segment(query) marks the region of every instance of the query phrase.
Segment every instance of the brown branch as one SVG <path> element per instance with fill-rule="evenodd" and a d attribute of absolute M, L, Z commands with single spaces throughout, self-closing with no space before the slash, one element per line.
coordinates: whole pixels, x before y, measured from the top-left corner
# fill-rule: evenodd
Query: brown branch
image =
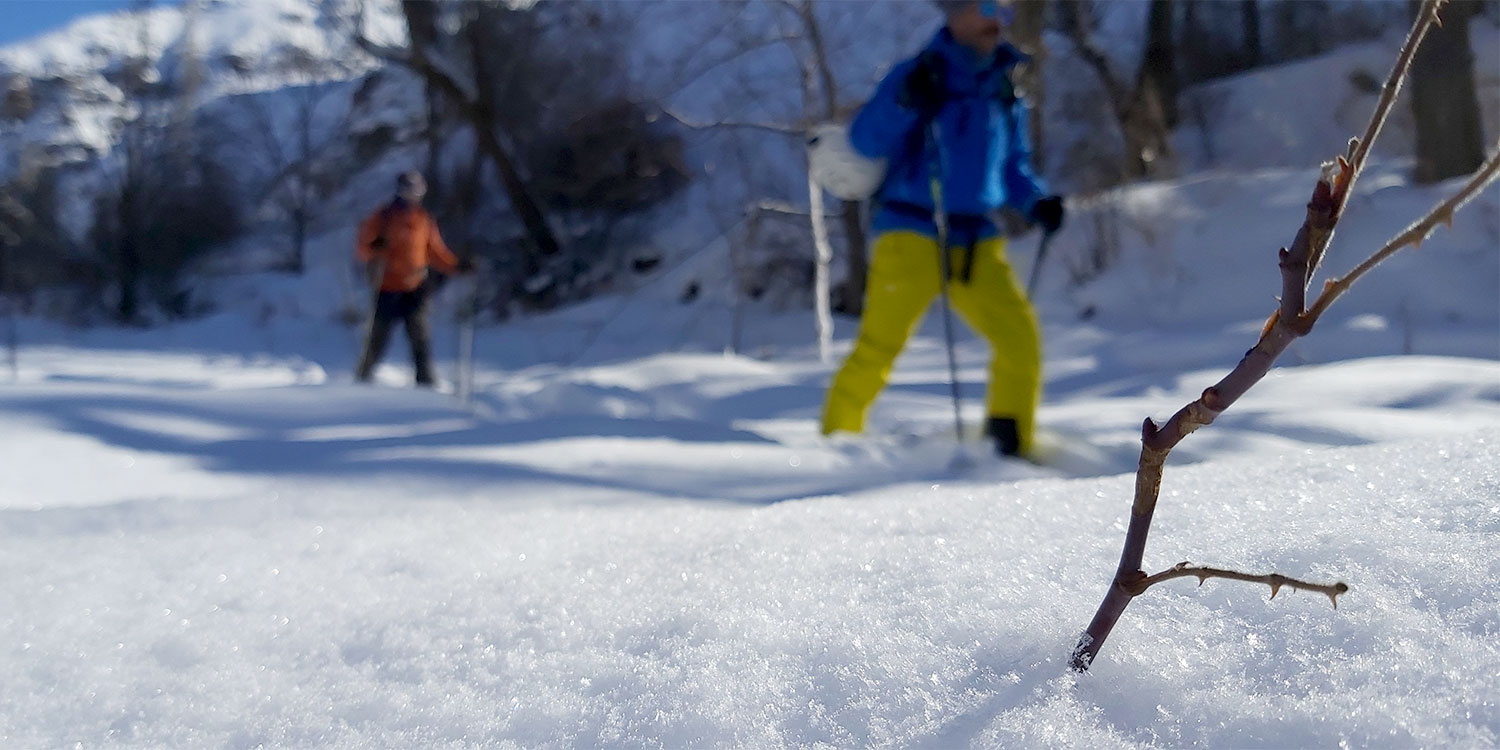
<path fill-rule="evenodd" d="M 1150 525 L 1159 496 L 1163 467 L 1171 449 L 1193 431 L 1210 423 L 1264 376 L 1294 340 L 1309 333 L 1321 312 L 1359 277 L 1402 247 L 1420 241 L 1440 221 L 1451 221 L 1452 213 L 1495 179 L 1500 166 L 1494 158 L 1473 177 L 1467 186 L 1338 282 L 1331 282 L 1318 299 L 1311 314 L 1304 314 L 1307 287 L 1322 258 L 1358 177 L 1407 74 L 1416 51 L 1444 0 L 1424 0 L 1363 138 L 1351 141 L 1348 154 L 1325 166 L 1310 198 L 1306 217 L 1291 247 L 1277 253 L 1283 279 L 1281 305 L 1268 321 L 1259 340 L 1229 374 L 1159 426 L 1149 418 L 1143 423 L 1141 452 L 1131 517 L 1117 570 L 1105 596 L 1073 654 L 1072 667 L 1077 671 L 1087 670 L 1129 602 L 1155 582 L 1181 576 L 1222 577 L 1268 583 L 1274 591 L 1295 581 L 1298 587 L 1324 592 L 1332 598 L 1348 589 L 1342 583 L 1321 587 L 1281 576 L 1251 577 L 1230 571 L 1181 566 L 1153 577 L 1142 573 L 1142 562 Z"/>
<path fill-rule="evenodd" d="M 1338 597 L 1350 589 L 1345 583 L 1321 584 L 1308 582 L 1274 573 L 1266 574 L 1250 574 L 1237 571 L 1200 566 L 1193 566 L 1190 562 L 1184 561 L 1165 571 L 1135 580 L 1128 586 L 1133 595 L 1138 595 L 1153 585 L 1177 578 L 1196 577 L 1201 587 L 1209 578 L 1219 578 L 1266 584 L 1271 588 L 1271 598 L 1274 599 L 1283 587 L 1321 593 L 1329 597 L 1336 610 Z"/>
<path fill-rule="evenodd" d="M 1331 231 L 1336 219 L 1333 215 L 1333 186 L 1327 171 L 1314 188 L 1305 220 L 1291 248 L 1280 251 L 1284 294 L 1283 305 L 1295 305 L 1298 315 L 1273 314 L 1259 341 L 1228 374 L 1160 426 L 1148 417 L 1142 427 L 1142 449 L 1138 468 L 1134 503 L 1120 562 L 1106 596 L 1075 649 L 1071 666 L 1077 671 L 1086 671 L 1130 601 L 1145 589 L 1137 587 L 1145 576 L 1142 569 L 1145 546 L 1158 498 L 1165 461 L 1171 450 L 1191 433 L 1208 424 L 1265 376 L 1278 358 L 1292 342 L 1310 330 L 1293 325 L 1299 321 L 1304 292 L 1304 266 L 1315 238 Z"/>
<path fill-rule="evenodd" d="M 1446 0 L 1424 0 L 1415 23 L 1403 45 L 1396 62 L 1382 87 L 1381 95 L 1364 135 L 1354 143 L 1348 160 L 1355 170 L 1355 177 L 1362 171 L 1375 141 L 1378 137 L 1404 83 L 1405 77 L 1426 34 L 1433 24 L 1438 22 L 1438 12 Z"/>
<path fill-rule="evenodd" d="M 1357 281 L 1377 265 L 1404 248 L 1418 246 L 1441 224 L 1451 225 L 1454 213 L 1475 197 L 1500 176 L 1500 142 L 1496 142 L 1496 151 L 1457 193 L 1433 207 L 1428 214 L 1391 239 L 1380 249 L 1341 278 L 1329 280 L 1318 298 L 1305 317 L 1309 327 L 1340 297 Z"/>
<path fill-rule="evenodd" d="M 1106 92 L 1112 106 L 1122 121 L 1130 106 L 1131 97 L 1124 84 L 1114 75 L 1107 56 L 1093 41 L 1085 27 L 1088 19 L 1081 16 L 1085 11 L 1084 5 L 1065 4 L 1065 23 L 1067 27 L 1067 36 L 1084 62 L 1094 70 Z"/>
<path fill-rule="evenodd" d="M 1423 0 L 1422 5 L 1392 69 L 1382 88 L 1381 94 L 1363 136 L 1350 141 L 1347 157 L 1340 160 L 1341 176 L 1334 184 L 1335 222 L 1340 218 L 1352 194 L 1352 188 L 1364 169 L 1371 151 L 1396 101 L 1419 47 L 1433 24 L 1438 22 L 1438 11 L 1447 0 Z M 1320 266 L 1332 237 L 1331 230 L 1320 244 L 1314 245 L 1309 259 L 1308 282 Z"/>

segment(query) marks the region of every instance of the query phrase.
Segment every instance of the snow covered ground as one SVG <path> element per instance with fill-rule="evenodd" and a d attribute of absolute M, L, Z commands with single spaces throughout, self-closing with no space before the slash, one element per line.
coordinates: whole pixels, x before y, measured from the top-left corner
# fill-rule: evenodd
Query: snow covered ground
<path fill-rule="evenodd" d="M 298 364 L 49 348 L 29 356 L 20 383 L 0 391 L 7 469 L 0 481 L 1 742 L 10 747 L 85 746 L 733 745 L 1244 746 L 1487 746 L 1500 738 L 1500 593 L 1500 363 L 1452 357 L 1383 357 L 1282 370 L 1193 444 L 1204 463 L 1170 470 L 1149 560 L 1163 568 L 1181 559 L 1347 581 L 1354 588 L 1335 612 L 1322 597 L 1219 583 L 1163 586 L 1135 603 L 1089 677 L 1068 676 L 1065 656 L 1107 584 L 1131 497 L 1127 443 L 1135 419 L 1185 402 L 1206 372 L 1152 382 L 1102 377 L 1049 403 L 1042 420 L 1056 429 L 1089 429 L 1103 456 L 1097 473 L 991 462 L 964 476 L 946 475 L 950 440 L 915 446 L 891 437 L 821 442 L 810 425 L 824 370 L 804 360 L 771 363 L 713 355 L 661 355 L 615 365 L 490 379 L 479 417 L 442 395 L 308 382 Z M 929 339 L 904 367 L 892 399 L 913 412 L 943 413 L 941 359 Z"/>
<path fill-rule="evenodd" d="M 942 334 L 933 315 L 900 361 L 863 437 L 820 438 L 814 424 L 832 366 L 817 359 L 810 314 L 746 305 L 737 338 L 724 242 L 679 259 L 632 291 L 481 331 L 475 403 L 410 389 L 399 343 L 372 388 L 350 384 L 353 335 L 329 321 L 360 292 L 347 282 L 347 234 L 321 235 L 307 276 L 215 279 L 220 315 L 158 330 L 70 330 L 24 320 L 15 376 L 0 366 L 0 747 L 339 747 L 476 746 L 1495 747 L 1500 741 L 1500 190 L 1491 192 L 1418 250 L 1400 255 L 1353 289 L 1248 397 L 1173 453 L 1146 562 L 1154 571 L 1184 561 L 1349 583 L 1337 611 L 1318 595 L 1223 582 L 1163 584 L 1133 603 L 1088 676 L 1070 675 L 1066 658 L 1108 585 L 1124 538 L 1142 418 L 1167 416 L 1223 374 L 1253 342 L 1278 290 L 1274 249 L 1290 241 L 1313 181 L 1310 169 L 1250 170 L 1247 153 L 1270 150 L 1301 166 L 1342 145 L 1343 119 L 1294 143 L 1266 127 L 1220 139 L 1244 149 L 1188 159 L 1240 170 L 1135 187 L 1074 205 L 1037 295 L 1047 343 L 1044 465 L 1003 461 L 953 440 Z M 1408 163 L 1384 159 L 1361 182 L 1326 265 L 1340 273 L 1454 187 L 1407 185 Z M 958 347 L 968 425 L 978 426 L 986 350 L 966 335 Z M 1076 285 L 1067 278 L 1108 233 L 1118 237 L 1112 268 Z M 1248 123 L 1260 76 L 1222 98 L 1226 124 Z M 439 299 L 438 346 L 452 375 L 452 309 L 462 283 Z M 1028 270 L 1035 239 L 1014 243 L 1017 270 Z M 1306 65 L 1363 66 L 1360 50 Z M 835 341 L 842 355 L 854 331 L 844 320 Z M 978 460 L 964 472 L 950 467 L 961 450 Z M 1345 95 L 1332 114 L 1341 118 L 1361 103 Z"/>
<path fill-rule="evenodd" d="M 349 384 L 347 333 L 298 321 L 257 325 L 230 314 L 167 330 L 68 332 L 28 324 L 16 379 L 0 387 L 0 745 L 11 747 L 773 746 L 1106 747 L 1494 746 L 1500 739 L 1500 339 L 1493 195 L 1413 255 L 1419 265 L 1377 271 L 1244 400 L 1174 453 L 1147 559 L 1153 570 L 1184 560 L 1349 583 L 1337 611 L 1322 596 L 1221 582 L 1161 585 L 1133 604 L 1089 676 L 1069 675 L 1066 657 L 1108 584 L 1124 533 L 1140 419 L 1166 416 L 1233 365 L 1271 305 L 1269 227 L 1180 254 L 1134 240 L 1117 270 L 1073 292 L 1051 273 L 1046 301 L 1049 465 L 982 459 L 972 470 L 952 472 L 945 359 L 933 319 L 903 357 L 865 437 L 819 438 L 814 422 L 830 367 L 817 361 L 808 313 L 750 316 L 743 355 L 722 354 L 728 308 L 710 298 L 679 304 L 680 284 L 706 278 L 714 262 L 681 265 L 639 292 L 480 332 L 479 392 L 472 409 L 446 395 L 408 390 L 399 348 L 373 388 Z M 1145 186 L 1120 197 L 1123 212 L 1173 211 L 1185 237 L 1219 223 L 1284 226 L 1308 172 Z M 1356 204 L 1397 225 L 1439 194 L 1369 180 Z M 1159 290 L 1171 315 L 1126 314 L 1150 263 L 1224 291 L 1178 283 Z M 959 347 L 969 424 L 977 424 L 985 351 L 968 337 Z M 1365 235 L 1351 223 L 1331 264 L 1347 261 Z"/>

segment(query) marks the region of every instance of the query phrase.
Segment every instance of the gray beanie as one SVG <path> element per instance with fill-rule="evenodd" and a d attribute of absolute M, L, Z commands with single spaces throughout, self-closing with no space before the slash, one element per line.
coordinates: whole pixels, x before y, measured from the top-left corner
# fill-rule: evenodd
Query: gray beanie
<path fill-rule="evenodd" d="M 397 176 L 396 183 L 396 188 L 398 192 L 405 190 L 410 190 L 421 194 L 425 194 L 427 188 L 425 180 L 420 172 L 415 170 L 410 170 L 401 173 Z"/>

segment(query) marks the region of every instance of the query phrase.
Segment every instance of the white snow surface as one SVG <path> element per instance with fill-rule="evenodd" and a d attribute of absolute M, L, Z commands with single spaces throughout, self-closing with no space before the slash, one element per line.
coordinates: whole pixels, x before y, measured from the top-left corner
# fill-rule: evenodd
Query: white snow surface
<path fill-rule="evenodd" d="M 1494 189 L 1416 250 L 1402 253 L 1361 282 L 1245 398 L 1173 451 L 1145 560 L 1150 573 L 1182 561 L 1350 584 L 1335 610 L 1322 595 L 1219 580 L 1163 583 L 1132 603 L 1088 675 L 1071 675 L 1067 658 L 1112 578 L 1129 516 L 1141 420 L 1164 419 L 1223 375 L 1253 343 L 1280 290 L 1274 256 L 1300 223 L 1318 159 L 1328 156 L 1321 125 L 1305 139 L 1274 144 L 1272 129 L 1217 158 L 1237 174 L 1196 173 L 1074 202 L 1037 294 L 1047 350 L 1041 465 L 991 458 L 974 435 L 954 441 L 941 327 L 931 315 L 902 356 L 863 436 L 819 437 L 815 424 L 831 368 L 817 360 L 811 312 L 731 303 L 727 240 L 675 259 L 625 293 L 479 331 L 475 403 L 413 389 L 399 341 L 371 387 L 350 383 L 353 334 L 330 321 L 364 292 L 348 280 L 348 228 L 317 236 L 306 276 L 249 275 L 212 280 L 215 317 L 151 330 L 74 330 L 23 320 L 18 366 L 0 368 L 0 747 L 1418 747 L 1495 747 L 1500 740 L 1500 197 Z M 1325 267 L 1340 274 L 1457 186 L 1412 187 L 1396 147 L 1360 181 Z M 965 332 L 958 349 L 966 425 L 978 430 L 987 350 Z M 453 376 L 455 282 L 438 298 L 434 318 L 443 374 Z M 1078 285 L 1066 278 L 1112 225 L 1118 253 L 1111 269 Z M 1267 80 L 1252 75 L 1222 99 L 1232 130 Z M 1036 241 L 1011 245 L 1017 272 L 1028 274 Z M 77 55 L 59 40 L 40 64 L 66 66 Z M 295 26 L 295 2 L 255 6 Z M 1275 169 L 1250 169 L 1251 150 L 1276 151 Z M 1364 51 L 1342 51 L 1318 64 L 1344 69 Z M 840 320 L 835 348 L 847 353 L 855 323 Z"/>
<path fill-rule="evenodd" d="M 0 744 L 7 747 L 784 746 L 1180 747 L 1495 746 L 1500 729 L 1500 391 L 1493 194 L 1426 243 L 1396 284 L 1376 271 L 1244 399 L 1173 452 L 1146 560 L 1152 571 L 1183 561 L 1350 584 L 1336 611 L 1322 595 L 1222 581 L 1165 583 L 1133 602 L 1088 676 L 1070 674 L 1067 656 L 1110 581 L 1128 521 L 1140 420 L 1165 417 L 1223 374 L 1252 343 L 1275 290 L 1270 224 L 1292 232 L 1287 206 L 1310 182 L 1310 171 L 1140 186 L 1119 195 L 1121 210 L 1219 218 L 1227 240 L 1164 259 L 1133 239 L 1120 266 L 1080 291 L 1101 312 L 1082 322 L 1054 267 L 1041 299 L 1048 351 L 1042 466 L 990 457 L 976 439 L 953 441 L 941 333 L 931 316 L 900 361 L 864 436 L 819 437 L 814 426 L 830 367 L 816 360 L 810 314 L 746 310 L 742 355 L 722 353 L 730 313 L 710 284 L 692 305 L 677 300 L 682 285 L 723 269 L 722 246 L 663 272 L 636 292 L 479 332 L 478 394 L 471 408 L 442 393 L 412 391 L 399 344 L 371 387 L 349 383 L 350 335 L 313 318 L 258 320 L 249 310 L 153 331 L 68 331 L 27 322 L 14 380 L 0 385 L 0 456 Z M 1385 185 L 1377 169 L 1355 203 L 1397 224 L 1448 190 Z M 1197 283 L 1156 289 L 1171 315 L 1125 315 L 1149 262 L 1166 263 Z M 986 350 L 968 336 L 959 345 L 967 424 L 977 429 Z M 1340 260 L 1367 241 L 1351 213 Z M 853 324 L 842 320 L 837 345 L 847 352 Z M 1013 246 L 1022 269 L 1034 242 Z"/>
<path fill-rule="evenodd" d="M 825 372 L 804 357 L 770 363 L 712 354 L 664 354 L 582 369 L 487 374 L 479 417 L 445 395 L 323 382 L 301 364 L 57 347 L 29 355 L 20 382 L 0 392 L 7 469 L 0 481 L 0 670 L 0 741 L 8 747 L 709 746 L 1489 746 L 1500 737 L 1500 587 L 1500 363 L 1454 357 L 1379 357 L 1280 370 L 1202 436 L 1212 450 L 1169 470 L 1148 559 L 1163 568 L 1180 559 L 1350 583 L 1337 611 L 1318 595 L 1214 581 L 1200 589 L 1181 581 L 1151 591 L 1132 605 L 1089 676 L 1070 676 L 1066 656 L 1108 582 L 1123 535 L 1132 484 L 1126 441 L 1135 418 L 1191 399 L 1199 374 L 1160 378 L 1150 389 L 1107 373 L 1045 406 L 1042 421 L 1058 432 L 1090 426 L 1072 469 L 986 461 L 968 473 L 947 472 L 952 440 L 873 437 L 826 441 L 813 435 L 812 414 Z M 941 362 L 935 349 L 906 363 L 890 400 L 941 417 Z"/>

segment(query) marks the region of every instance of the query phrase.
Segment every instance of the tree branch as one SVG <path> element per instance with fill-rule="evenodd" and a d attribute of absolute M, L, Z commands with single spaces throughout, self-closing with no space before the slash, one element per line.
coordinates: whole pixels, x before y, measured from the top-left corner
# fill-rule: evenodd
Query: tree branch
<path fill-rule="evenodd" d="M 1441 224 L 1451 225 L 1454 213 L 1475 197 L 1500 176 L 1500 141 L 1496 142 L 1496 151 L 1457 193 L 1433 207 L 1428 214 L 1391 239 L 1380 249 L 1341 278 L 1329 280 L 1306 317 L 1310 326 L 1340 297 L 1357 281 L 1377 265 L 1404 248 L 1418 246 Z"/>
<path fill-rule="evenodd" d="M 1329 597 L 1336 610 L 1338 597 L 1350 589 L 1345 583 L 1323 584 L 1312 583 L 1274 573 L 1266 574 L 1249 574 L 1237 571 L 1200 566 L 1193 566 L 1189 561 L 1184 561 L 1165 571 L 1149 576 L 1142 577 L 1127 585 L 1134 595 L 1138 595 L 1154 585 L 1177 578 L 1196 577 L 1201 587 L 1209 578 L 1219 578 L 1266 584 L 1271 588 L 1271 598 L 1274 599 L 1283 587 L 1321 593 Z"/>
<path fill-rule="evenodd" d="M 1123 121 L 1124 114 L 1129 108 L 1131 98 L 1124 85 L 1113 73 L 1107 56 L 1093 41 L 1086 26 L 1088 19 L 1084 18 L 1085 6 L 1071 2 L 1064 2 L 1063 9 L 1065 22 L 1068 37 L 1085 63 L 1094 70 L 1104 88 L 1117 115 Z"/>
<path fill-rule="evenodd" d="M 1266 583 L 1276 592 L 1282 585 L 1318 591 L 1335 599 L 1349 588 L 1343 584 L 1311 584 L 1275 574 L 1257 576 L 1208 568 L 1193 568 L 1184 563 L 1155 576 L 1146 576 L 1141 569 L 1146 540 L 1159 495 L 1164 464 L 1172 448 L 1195 430 L 1209 424 L 1256 383 L 1260 381 L 1292 342 L 1308 333 L 1322 312 L 1360 277 L 1401 248 L 1421 242 L 1440 221 L 1451 221 L 1452 214 L 1500 175 L 1500 153 L 1490 159 L 1455 196 L 1443 202 L 1342 279 L 1329 282 L 1309 313 L 1304 311 L 1306 291 L 1330 241 L 1357 180 L 1410 67 L 1414 54 L 1445 0 L 1424 0 L 1363 138 L 1351 140 L 1348 154 L 1324 166 L 1307 208 L 1307 215 L 1291 247 L 1279 250 L 1278 259 L 1282 274 L 1282 299 L 1257 341 L 1230 373 L 1159 426 L 1148 417 L 1142 425 L 1142 445 L 1131 517 L 1117 570 L 1104 598 L 1073 653 L 1071 666 L 1077 671 L 1087 670 L 1129 602 L 1155 583 L 1183 576 L 1228 578 Z"/>
<path fill-rule="evenodd" d="M 1382 92 L 1363 136 L 1350 141 L 1347 156 L 1339 161 L 1340 174 L 1333 187 L 1335 205 L 1334 216 L 1335 223 L 1341 217 L 1351 195 L 1353 186 L 1365 168 L 1369 155 L 1397 99 L 1418 49 L 1432 25 L 1438 22 L 1438 11 L 1447 0 L 1423 0 L 1422 5 L 1392 69 L 1382 88 Z M 1320 244 L 1313 246 L 1308 265 L 1308 282 L 1320 266 L 1332 236 L 1331 230 Z"/>
<path fill-rule="evenodd" d="M 760 131 L 801 138 L 806 136 L 806 127 L 774 123 L 750 122 L 727 120 L 706 123 L 691 120 L 675 112 L 668 107 L 663 106 L 659 109 L 664 115 L 686 128 L 693 130 L 734 129 L 742 129 Z"/>

